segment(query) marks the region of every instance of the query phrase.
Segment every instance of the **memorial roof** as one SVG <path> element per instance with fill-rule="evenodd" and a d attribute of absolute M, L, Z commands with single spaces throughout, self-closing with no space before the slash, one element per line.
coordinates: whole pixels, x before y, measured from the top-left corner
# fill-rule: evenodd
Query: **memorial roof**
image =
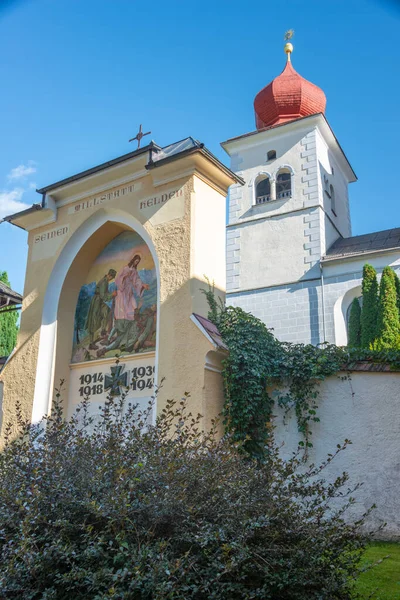
<path fill-rule="evenodd" d="M 224 350 L 228 350 L 227 346 L 222 339 L 221 334 L 215 324 L 208 319 L 194 312 L 193 315 L 197 320 L 215 345 L 219 348 Z"/>
<path fill-rule="evenodd" d="M 18 293 L 12 290 L 9 286 L 4 283 L 0 281 L 0 299 L 3 298 L 10 300 L 10 304 L 20 304 L 22 301 L 22 296 Z M 0 304 L 1 306 L 1 301 Z"/>

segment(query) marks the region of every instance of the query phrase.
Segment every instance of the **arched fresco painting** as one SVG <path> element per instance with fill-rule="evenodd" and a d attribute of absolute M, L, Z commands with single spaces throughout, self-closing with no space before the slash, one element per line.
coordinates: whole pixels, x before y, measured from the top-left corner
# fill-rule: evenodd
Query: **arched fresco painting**
<path fill-rule="evenodd" d="M 110 357 L 137 354 L 155 350 L 156 344 L 157 294 L 157 279 L 154 261 L 148 246 L 138 234 L 132 231 L 125 231 L 112 240 L 100 254 L 91 267 L 85 284 L 81 287 L 76 307 L 73 340 L 72 363 L 76 363 Z"/>

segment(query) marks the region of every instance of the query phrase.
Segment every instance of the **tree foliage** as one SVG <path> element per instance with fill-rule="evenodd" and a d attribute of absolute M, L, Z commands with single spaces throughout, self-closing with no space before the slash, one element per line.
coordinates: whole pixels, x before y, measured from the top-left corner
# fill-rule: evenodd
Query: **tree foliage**
<path fill-rule="evenodd" d="M 0 312 L 0 356 L 8 356 L 12 351 L 15 346 L 17 338 L 18 328 L 17 323 L 18 319 L 18 315 L 17 311 L 12 311 L 8 312 Z M 3 271 L 0 274 L 0 281 L 4 283 L 10 287 L 10 283 L 8 279 L 7 272 Z"/>
<path fill-rule="evenodd" d="M 349 320 L 349 338 L 348 345 L 353 348 L 361 347 L 361 309 L 360 304 L 358 298 L 354 298 L 351 306 Z"/>
<path fill-rule="evenodd" d="M 85 600 L 92 599 L 185 600 L 270 599 L 289 600 L 349 600 L 355 597 L 351 583 L 357 575 L 359 560 L 364 544 L 359 530 L 363 520 L 347 525 L 344 519 L 347 508 L 354 502 L 345 473 L 332 482 L 325 481 L 323 470 L 334 458 L 331 454 L 323 465 L 306 469 L 297 456 L 286 462 L 282 461 L 273 446 L 263 462 L 250 459 L 229 436 L 218 441 L 213 433 L 201 434 L 199 419 L 187 412 L 185 398 L 178 405 L 170 400 L 154 426 L 148 426 L 148 414 L 140 414 L 122 398 L 109 398 L 99 419 L 93 421 L 88 415 L 88 401 L 84 401 L 79 412 L 65 422 L 58 400 L 45 429 L 24 423 L 19 413 L 20 438 L 9 442 L 0 456 L 0 586 L 2 599 Z"/>
<path fill-rule="evenodd" d="M 397 308 L 400 316 L 400 279 L 396 272 L 394 271 L 393 270 L 394 275 L 396 292 L 396 300 Z"/>
<path fill-rule="evenodd" d="M 373 266 L 365 264 L 363 268 L 362 293 L 363 303 L 361 318 L 361 346 L 364 348 L 370 348 L 375 340 L 377 331 L 378 296 L 378 290 L 377 273 Z"/>
<path fill-rule="evenodd" d="M 386 348 L 400 348 L 400 325 L 399 314 L 397 306 L 397 299 L 395 273 L 388 265 L 383 271 L 381 279 L 378 306 L 377 331 L 377 336 L 375 341 L 374 348 L 379 350 Z"/>

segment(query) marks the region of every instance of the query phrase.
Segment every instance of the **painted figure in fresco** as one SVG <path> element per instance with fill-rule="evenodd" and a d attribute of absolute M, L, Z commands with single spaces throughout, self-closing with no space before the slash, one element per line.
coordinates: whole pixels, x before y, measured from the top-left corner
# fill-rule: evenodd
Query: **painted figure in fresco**
<path fill-rule="evenodd" d="M 138 326 L 140 333 L 137 340 L 133 346 L 133 350 L 136 351 L 142 347 L 145 348 L 154 348 L 156 343 L 156 313 L 157 309 L 156 305 L 152 305 L 152 306 L 139 313 L 137 321 L 138 321 Z"/>
<path fill-rule="evenodd" d="M 131 260 L 118 274 L 115 281 L 117 288 L 112 294 L 114 298 L 114 323 L 113 328 L 109 337 L 112 341 L 96 353 L 98 357 L 104 356 L 105 353 L 111 350 L 125 350 L 135 345 L 138 337 L 138 325 L 136 321 L 138 310 L 138 304 L 135 297 L 134 291 L 140 298 L 144 291 L 149 289 L 149 285 L 142 282 L 138 273 L 137 268 L 141 259 L 140 255 L 136 254 Z M 111 336 L 115 336 L 113 340 Z"/>
<path fill-rule="evenodd" d="M 85 328 L 89 333 L 90 339 L 89 349 L 97 349 L 98 347 L 95 342 L 95 334 L 100 328 L 102 336 L 106 336 L 110 313 L 110 309 L 106 302 L 110 302 L 114 294 L 109 291 L 109 283 L 116 277 L 116 272 L 114 269 L 110 269 L 106 275 L 97 283 L 94 295 L 91 301 L 86 321 Z"/>
<path fill-rule="evenodd" d="M 135 320 L 135 327 L 131 334 L 131 339 L 129 340 L 129 344 L 126 348 L 126 351 L 131 352 L 137 352 L 140 348 L 145 347 L 143 348 L 155 347 L 156 325 L 156 305 L 152 305 L 152 306 L 143 310 L 142 313 L 138 308 Z"/>

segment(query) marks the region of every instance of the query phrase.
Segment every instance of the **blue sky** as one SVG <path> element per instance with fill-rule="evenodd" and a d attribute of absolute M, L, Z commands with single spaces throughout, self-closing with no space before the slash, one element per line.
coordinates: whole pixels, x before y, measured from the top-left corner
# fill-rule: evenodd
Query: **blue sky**
<path fill-rule="evenodd" d="M 192 134 L 227 164 L 227 157 L 218 144 L 225 139 L 254 130 L 253 101 L 255 94 L 284 68 L 283 35 L 288 28 L 295 29 L 293 65 L 300 74 L 323 88 L 327 96 L 327 117 L 360 180 L 350 188 L 353 235 L 400 225 L 397 167 L 400 132 L 399 102 L 400 88 L 399 76 L 400 48 L 396 41 L 400 20 L 400 5 L 394 0 L 330 0 L 281 0 L 273 3 L 259 0 L 205 0 L 198 2 L 183 0 L 140 2 L 131 0 L 0 0 L 0 92 L 0 216 L 41 199 L 33 190 L 134 149 L 127 140 L 135 135 L 140 122 L 158 144 L 166 145 Z M 4 222 L 0 227 L 0 270 L 7 269 L 14 289 L 22 292 L 26 262 L 26 233 Z"/>

